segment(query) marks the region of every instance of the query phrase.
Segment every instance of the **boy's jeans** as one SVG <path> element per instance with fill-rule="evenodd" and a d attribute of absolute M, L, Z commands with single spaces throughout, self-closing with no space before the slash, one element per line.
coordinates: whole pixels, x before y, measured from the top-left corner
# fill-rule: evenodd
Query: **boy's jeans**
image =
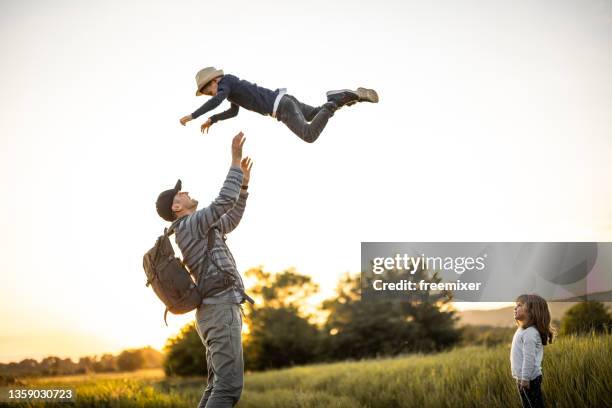
<path fill-rule="evenodd" d="M 242 318 L 239 304 L 203 304 L 196 310 L 196 329 L 206 348 L 206 355 L 208 375 L 208 382 L 199 404 L 199 408 L 218 408 L 233 407 L 239 400 L 243 386 L 243 358 L 241 338 Z"/>
<path fill-rule="evenodd" d="M 311 143 L 317 139 L 327 123 L 329 118 L 333 116 L 333 112 L 328 109 L 320 107 L 316 108 L 305 104 L 299 101 L 291 95 L 285 94 L 281 99 L 276 114 L 276 118 L 283 123 L 293 132 L 304 141 Z"/>

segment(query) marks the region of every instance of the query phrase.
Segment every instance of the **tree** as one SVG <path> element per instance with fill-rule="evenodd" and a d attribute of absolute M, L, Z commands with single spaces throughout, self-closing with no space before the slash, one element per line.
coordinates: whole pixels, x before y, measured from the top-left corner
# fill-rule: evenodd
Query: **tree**
<path fill-rule="evenodd" d="M 181 376 L 192 375 L 204 375 L 207 371 L 205 353 L 205 349 L 195 327 L 195 322 L 191 322 L 183 327 L 178 335 L 172 338 L 168 339 L 164 348 L 166 355 L 163 365 L 166 376 L 172 376 L 177 375 Z"/>
<path fill-rule="evenodd" d="M 111 354 L 107 353 L 101 356 L 99 360 L 94 363 L 93 367 L 95 372 L 104 372 L 117 371 L 117 366 L 116 357 Z"/>
<path fill-rule="evenodd" d="M 141 350 L 125 350 L 120 353 L 117 359 L 117 365 L 120 371 L 134 371 L 143 368 L 145 363 L 144 357 Z"/>
<path fill-rule="evenodd" d="M 450 301 L 450 297 L 445 293 L 433 295 L 428 292 L 419 293 L 419 300 L 402 301 L 392 300 L 361 301 L 361 276 L 351 276 L 346 274 L 338 285 L 336 298 L 325 301 L 323 307 L 329 314 L 324 328 L 329 335 L 325 339 L 323 351 L 327 359 L 332 360 L 354 358 L 358 359 L 386 355 L 396 355 L 401 353 L 419 351 L 425 352 L 441 350 L 454 344 L 460 339 L 460 333 L 455 327 L 455 319 L 453 310 L 442 311 L 441 307 Z M 429 278 L 425 271 L 417 271 L 414 280 L 440 281 L 436 274 Z"/>
<path fill-rule="evenodd" d="M 144 362 L 143 368 L 158 368 L 162 366 L 164 359 L 164 354 L 157 350 L 149 346 L 139 349 L 142 355 Z"/>
<path fill-rule="evenodd" d="M 309 363 L 315 360 L 317 350 L 320 339 L 319 331 L 315 325 L 311 323 L 312 313 L 308 311 L 308 305 L 307 300 L 318 291 L 318 286 L 307 276 L 299 274 L 293 269 L 289 269 L 277 274 L 272 274 L 265 271 L 261 267 L 248 270 L 245 275 L 250 278 L 255 278 L 257 283 L 249 291 L 257 301 L 255 305 L 248 305 L 246 321 L 249 331 L 244 344 L 245 365 L 250 369 L 258 370 L 283 367 Z"/>
<path fill-rule="evenodd" d="M 248 368 L 255 370 L 284 367 L 309 363 L 315 360 L 319 337 L 317 328 L 308 322 L 306 318 L 300 316 L 296 308 L 290 307 L 262 307 L 253 311 L 249 318 L 251 332 L 245 342 L 245 358 Z"/>
<path fill-rule="evenodd" d="M 41 373 L 44 375 L 55 375 L 59 374 L 59 364 L 60 358 L 55 356 L 49 356 L 42 359 L 39 365 L 41 369 Z"/>
<path fill-rule="evenodd" d="M 561 335 L 574 334 L 583 334 L 592 332 L 601 333 L 609 330 L 612 326 L 612 317 L 603 303 L 591 301 L 576 304 L 566 311 L 561 321 L 560 332 Z"/>
<path fill-rule="evenodd" d="M 80 373 L 89 373 L 93 371 L 94 371 L 95 358 L 94 358 L 87 356 L 85 357 L 81 357 L 78 362 L 79 370 Z"/>

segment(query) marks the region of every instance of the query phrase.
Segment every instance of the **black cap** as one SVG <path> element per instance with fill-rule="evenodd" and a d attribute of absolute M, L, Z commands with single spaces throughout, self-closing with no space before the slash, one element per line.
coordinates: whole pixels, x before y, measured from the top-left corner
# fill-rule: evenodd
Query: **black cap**
<path fill-rule="evenodd" d="M 176 220 L 176 216 L 171 209 L 175 195 L 181 190 L 182 186 L 180 178 L 173 189 L 166 190 L 159 194 L 156 203 L 156 208 L 159 215 L 161 217 L 165 220 L 171 222 Z"/>

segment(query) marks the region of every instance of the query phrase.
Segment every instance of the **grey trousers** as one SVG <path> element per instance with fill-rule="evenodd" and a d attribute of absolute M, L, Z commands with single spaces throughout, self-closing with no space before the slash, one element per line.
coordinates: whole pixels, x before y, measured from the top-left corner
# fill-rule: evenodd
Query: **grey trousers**
<path fill-rule="evenodd" d="M 206 349 L 206 356 L 208 375 L 207 384 L 199 404 L 199 408 L 218 408 L 233 407 L 239 400 L 243 386 L 243 374 L 244 368 L 241 338 L 242 318 L 239 304 L 208 304 L 199 306 L 196 312 L 196 329 Z"/>
<path fill-rule="evenodd" d="M 315 142 L 325 127 L 330 117 L 333 116 L 333 111 L 325 107 L 325 105 L 316 108 L 308 105 L 301 102 L 291 95 L 286 94 L 281 98 L 276 114 L 276 118 L 283 123 L 294 133 L 303 140 L 309 143 Z"/>

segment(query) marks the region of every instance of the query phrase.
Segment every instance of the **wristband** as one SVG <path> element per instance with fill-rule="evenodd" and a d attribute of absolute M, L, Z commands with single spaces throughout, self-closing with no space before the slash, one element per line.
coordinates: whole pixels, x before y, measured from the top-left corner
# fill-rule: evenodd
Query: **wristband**
<path fill-rule="evenodd" d="M 246 185 L 242 185 L 241 188 L 241 189 L 246 190 L 248 189 L 248 185 L 244 186 Z"/>

